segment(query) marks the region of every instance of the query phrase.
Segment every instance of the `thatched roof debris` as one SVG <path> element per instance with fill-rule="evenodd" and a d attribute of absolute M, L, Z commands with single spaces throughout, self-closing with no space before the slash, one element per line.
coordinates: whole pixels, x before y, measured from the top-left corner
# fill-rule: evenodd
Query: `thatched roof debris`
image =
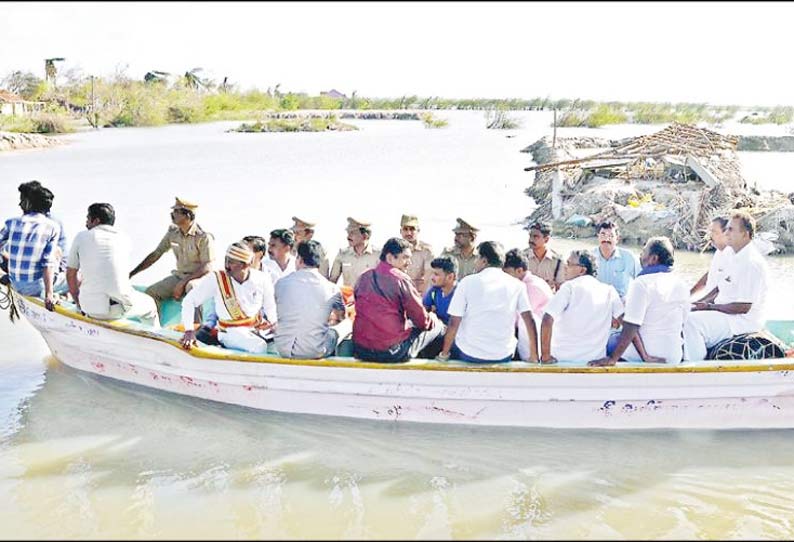
<path fill-rule="evenodd" d="M 543 138 L 527 148 L 537 165 L 524 169 L 535 172 L 535 181 L 526 191 L 539 204 L 527 221 L 544 220 L 556 223 L 561 233 L 576 236 L 594 235 L 590 225 L 608 219 L 620 224 L 624 237 L 640 242 L 652 235 L 668 235 L 678 248 L 701 249 L 707 244 L 703 234 L 714 214 L 726 214 L 736 208 L 746 208 L 759 219 L 769 216 L 772 207 L 778 216 L 782 207 L 794 207 L 785 194 L 761 193 L 743 178 L 737 151 L 739 137 L 723 135 L 697 126 L 674 123 L 657 133 L 618 141 L 592 138 L 558 138 L 554 146 L 550 138 Z M 794 249 L 794 232 L 781 236 L 785 248 Z M 597 151 L 585 158 L 574 150 L 590 147 Z M 781 220 L 787 230 L 789 221 Z"/>
<path fill-rule="evenodd" d="M 544 163 L 525 168 L 525 171 L 565 170 L 576 169 L 591 170 L 604 167 L 605 163 L 613 162 L 617 165 L 625 167 L 626 172 L 620 172 L 616 175 L 628 178 L 637 174 L 633 169 L 648 169 L 658 161 L 674 162 L 677 156 L 687 166 L 697 170 L 700 166 L 729 189 L 733 190 L 746 188 L 747 184 L 740 174 L 740 167 L 736 153 L 738 137 L 724 135 L 699 127 L 677 123 L 673 123 L 662 131 L 649 135 L 626 139 L 609 149 L 587 157 Z"/>

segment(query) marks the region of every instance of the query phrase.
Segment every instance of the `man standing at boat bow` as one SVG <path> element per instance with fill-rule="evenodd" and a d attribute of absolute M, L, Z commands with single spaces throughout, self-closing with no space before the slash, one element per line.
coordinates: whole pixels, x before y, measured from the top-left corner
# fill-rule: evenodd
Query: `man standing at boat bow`
<path fill-rule="evenodd" d="M 182 303 L 182 321 L 185 331 L 181 341 L 183 348 L 189 349 L 196 344 L 195 333 L 193 326 L 194 310 L 213 297 L 218 318 L 218 339 L 223 346 L 253 353 L 264 353 L 267 349 L 267 342 L 260 333 L 273 327 L 276 321 L 277 313 L 273 286 L 269 273 L 249 268 L 253 258 L 253 253 L 245 242 L 235 242 L 227 249 L 225 261 L 225 270 L 214 272 L 202 278 L 185 297 Z M 262 315 L 263 311 L 272 321 L 263 320 Z"/>

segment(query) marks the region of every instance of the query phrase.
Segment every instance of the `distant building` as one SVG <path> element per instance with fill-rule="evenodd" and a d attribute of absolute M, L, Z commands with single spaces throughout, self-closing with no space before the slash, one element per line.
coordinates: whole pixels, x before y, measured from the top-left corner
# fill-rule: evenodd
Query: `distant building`
<path fill-rule="evenodd" d="M 21 97 L 11 92 L 0 89 L 0 114 L 12 116 L 30 114 L 44 108 L 44 102 L 30 101 L 25 100 Z"/>
<path fill-rule="evenodd" d="M 336 99 L 347 99 L 346 95 L 340 92 L 335 89 L 331 89 L 330 91 L 322 91 L 320 92 L 320 96 L 325 96 Z"/>

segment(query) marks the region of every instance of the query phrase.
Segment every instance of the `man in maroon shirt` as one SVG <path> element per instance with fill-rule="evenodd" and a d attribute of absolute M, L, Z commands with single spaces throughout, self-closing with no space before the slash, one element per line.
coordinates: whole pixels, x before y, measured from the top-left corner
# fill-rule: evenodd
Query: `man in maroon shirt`
<path fill-rule="evenodd" d="M 424 308 L 421 297 L 406 272 L 411 260 L 411 246 L 405 239 L 391 238 L 384 245 L 381 251 L 379 264 L 375 268 L 365 271 L 356 282 L 354 292 L 356 315 L 353 325 L 353 355 L 361 360 L 381 362 L 405 362 L 446 331 L 444 324 L 435 315 Z"/>

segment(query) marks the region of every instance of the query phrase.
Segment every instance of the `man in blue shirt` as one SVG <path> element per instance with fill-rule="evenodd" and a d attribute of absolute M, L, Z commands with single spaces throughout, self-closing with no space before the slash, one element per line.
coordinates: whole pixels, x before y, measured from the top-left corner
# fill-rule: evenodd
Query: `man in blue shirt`
<path fill-rule="evenodd" d="M 11 284 L 20 294 L 34 296 L 43 296 L 48 310 L 54 310 L 54 293 L 66 291 L 66 283 L 61 279 L 57 284 L 55 280 L 57 267 L 59 263 L 57 246 L 61 230 L 59 224 L 47 216 L 51 208 L 54 197 L 52 192 L 38 184 L 30 187 L 26 183 L 18 187 L 21 195 L 20 204 L 24 215 L 7 220 L 0 232 L 0 248 L 8 262 L 8 273 Z"/>
<path fill-rule="evenodd" d="M 59 259 L 59 264 L 57 274 L 65 274 L 67 267 L 67 241 L 63 223 L 57 216 L 53 216 L 51 212 L 48 212 L 44 215 L 56 222 L 60 228 L 60 233 L 57 243 L 59 251 L 58 257 Z M 19 185 L 20 197 L 24 198 L 27 192 L 31 190 L 35 190 L 39 188 L 44 188 L 38 180 L 33 180 Z M 58 277 L 56 275 L 56 282 L 58 281 Z"/>
<path fill-rule="evenodd" d="M 617 291 L 621 299 L 624 299 L 631 281 L 638 276 L 641 268 L 638 258 L 628 250 L 618 247 L 619 237 L 618 226 L 612 222 L 606 221 L 598 225 L 597 230 L 599 245 L 592 250 L 596 259 L 598 272 L 596 278 L 601 282 L 612 285 Z"/>
<path fill-rule="evenodd" d="M 447 325 L 449 318 L 447 311 L 457 285 L 457 278 L 458 268 L 457 261 L 450 257 L 446 256 L 433 259 L 431 262 L 431 282 L 432 286 L 425 294 L 423 298 L 423 304 L 427 310 L 435 312 L 440 320 Z"/>

